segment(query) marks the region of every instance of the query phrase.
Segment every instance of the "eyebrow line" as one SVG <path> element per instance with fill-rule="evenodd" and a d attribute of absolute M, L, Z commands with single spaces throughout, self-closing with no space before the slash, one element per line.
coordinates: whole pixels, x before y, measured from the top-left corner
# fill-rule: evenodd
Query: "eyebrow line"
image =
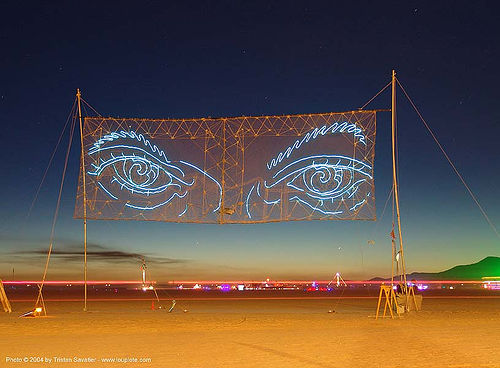
<path fill-rule="evenodd" d="M 355 123 L 349 123 L 345 121 L 339 125 L 340 124 L 336 122 L 329 126 L 325 125 L 319 128 L 317 127 L 311 131 L 305 134 L 301 140 L 298 139 L 290 146 L 284 151 L 278 154 L 278 156 L 266 164 L 269 170 L 273 167 L 277 166 L 285 157 L 289 158 L 293 151 L 300 148 L 304 142 L 308 143 L 311 139 L 316 139 L 318 135 L 323 136 L 327 134 L 342 133 L 347 130 L 347 133 L 353 133 L 353 136 L 366 146 L 365 136 L 362 129 L 358 127 Z"/>
<path fill-rule="evenodd" d="M 167 163 L 171 162 L 166 156 L 163 150 L 159 149 L 156 145 L 151 143 L 148 139 L 145 138 L 143 134 L 138 134 L 134 131 L 129 132 L 122 130 L 123 131 L 109 133 L 103 136 L 96 141 L 89 150 L 89 155 L 90 155 L 101 150 L 101 146 L 108 142 L 114 141 L 114 140 L 122 138 L 131 138 L 143 143 L 147 147 L 153 152 L 151 153 L 157 153 L 159 156 L 164 158 Z"/>

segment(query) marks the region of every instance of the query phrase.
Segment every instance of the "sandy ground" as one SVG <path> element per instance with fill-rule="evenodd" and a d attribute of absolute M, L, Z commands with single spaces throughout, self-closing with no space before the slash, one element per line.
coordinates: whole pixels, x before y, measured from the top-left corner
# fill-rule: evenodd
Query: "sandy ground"
<path fill-rule="evenodd" d="M 374 319 L 376 298 L 344 299 L 254 300 L 195 300 L 179 301 L 174 312 L 169 314 L 164 310 L 151 310 L 149 301 L 93 301 L 89 303 L 89 313 L 82 312 L 82 302 L 47 302 L 48 318 L 18 318 L 19 313 L 30 309 L 31 303 L 12 303 L 16 312 L 0 314 L 0 367 L 7 367 L 222 367 L 475 367 L 500 367 L 500 298 L 425 298 L 423 311 L 408 314 L 398 319 Z M 101 362 L 106 358 L 132 359 L 131 362 Z M 72 361 L 55 363 L 55 357 L 66 358 Z M 74 362 L 79 358 L 92 358 L 93 362 Z M 187 308 L 189 312 L 183 313 L 181 307 Z M 336 313 L 328 313 L 333 308 Z"/>

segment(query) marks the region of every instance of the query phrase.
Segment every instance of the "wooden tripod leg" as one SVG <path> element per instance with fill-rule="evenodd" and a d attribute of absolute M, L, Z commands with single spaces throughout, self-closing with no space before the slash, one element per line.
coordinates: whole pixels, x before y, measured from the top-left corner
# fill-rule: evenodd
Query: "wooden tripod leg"
<path fill-rule="evenodd" d="M 47 316 L 47 314 L 46 307 L 45 307 L 43 295 L 41 291 L 42 286 L 40 285 L 38 285 L 38 286 L 40 293 L 39 292 L 40 300 L 42 305 L 43 311 L 45 316 Z"/>
<path fill-rule="evenodd" d="M 3 284 L 1 278 L 0 281 L 0 300 L 2 304 L 5 313 L 6 312 L 11 313 L 12 311 L 10 303 L 4 289 Z"/>
<path fill-rule="evenodd" d="M 375 319 L 378 319 L 380 306 L 382 297 L 383 290 L 381 287 L 379 294 L 378 302 L 377 306 L 376 315 Z"/>
<path fill-rule="evenodd" d="M 391 318 L 394 318 L 393 308 L 395 304 L 396 305 L 393 300 L 392 297 L 394 297 L 394 292 L 392 288 L 389 291 L 386 290 L 386 294 L 387 302 L 391 316 Z M 387 291 L 388 293 L 388 295 L 387 296 Z"/>
<path fill-rule="evenodd" d="M 400 316 L 400 313 L 398 307 L 396 295 L 395 296 L 394 290 L 391 290 L 391 299 L 394 304 L 394 307 L 395 305 L 397 315 Z"/>

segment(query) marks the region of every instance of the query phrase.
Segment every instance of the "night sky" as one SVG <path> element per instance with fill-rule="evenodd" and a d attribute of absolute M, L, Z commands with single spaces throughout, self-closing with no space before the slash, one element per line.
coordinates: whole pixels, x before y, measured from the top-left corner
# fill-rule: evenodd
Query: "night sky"
<path fill-rule="evenodd" d="M 185 2 L 92 2 L 31 2 L 4 1 L 0 6 L 0 110 L 1 138 L 0 278 L 11 279 L 13 267 L 16 279 L 39 278 L 42 274 L 68 138 L 66 133 L 29 218 L 28 211 L 75 97 L 76 88 L 81 88 L 84 98 L 104 116 L 159 118 L 315 113 L 357 109 L 389 82 L 393 68 L 497 228 L 500 224 L 500 173 L 498 137 L 500 133 L 498 28 L 500 5 L 492 1 L 297 2 L 241 1 Z M 391 258 L 390 237 L 392 215 L 390 206 L 382 213 L 391 185 L 390 112 L 378 113 L 375 169 L 377 222 L 345 221 L 231 225 L 176 224 L 132 221 L 89 221 L 89 279 L 139 279 L 140 256 L 146 256 L 153 279 L 330 279 L 339 271 L 348 280 L 390 275 Z M 399 90 L 398 99 L 400 194 L 407 266 L 409 271 L 439 271 L 458 264 L 475 262 L 489 255 L 500 256 L 500 242 Z M 59 214 L 49 279 L 82 278 L 83 221 L 73 219 L 79 160 L 79 135 L 75 135 Z M 368 107 L 390 109 L 389 89 Z"/>

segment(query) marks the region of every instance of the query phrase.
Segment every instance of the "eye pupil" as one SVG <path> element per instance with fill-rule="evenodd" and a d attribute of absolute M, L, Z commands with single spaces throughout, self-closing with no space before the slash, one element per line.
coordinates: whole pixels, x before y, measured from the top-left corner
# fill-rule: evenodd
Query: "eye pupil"
<path fill-rule="evenodd" d="M 123 170 L 125 178 L 132 184 L 141 187 L 145 187 L 150 185 L 154 183 L 158 177 L 159 173 L 159 168 L 157 165 L 146 160 L 134 158 L 135 159 L 130 159 L 124 160 L 123 165 Z"/>
<path fill-rule="evenodd" d="M 348 184 L 349 184 L 351 177 L 349 169 L 334 168 L 327 165 L 317 166 L 319 165 L 314 165 L 303 172 L 302 178 L 303 182 L 307 189 L 316 194 L 326 194 L 334 192 Z"/>

